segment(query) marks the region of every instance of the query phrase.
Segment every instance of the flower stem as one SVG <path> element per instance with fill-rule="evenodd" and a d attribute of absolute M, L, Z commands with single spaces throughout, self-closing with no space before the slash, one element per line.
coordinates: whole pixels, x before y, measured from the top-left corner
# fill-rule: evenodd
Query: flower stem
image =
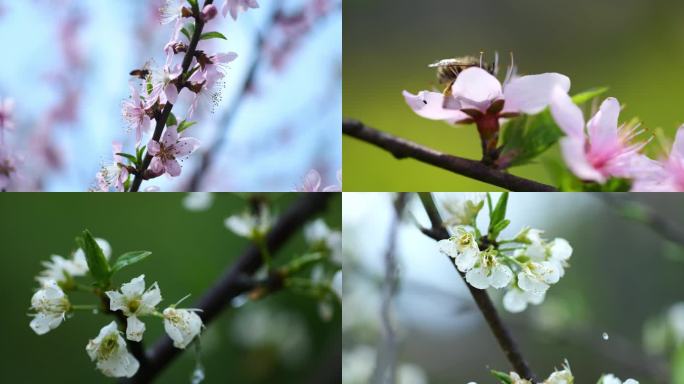
<path fill-rule="evenodd" d="M 479 135 L 480 135 L 482 150 L 482 162 L 487 165 L 494 165 L 499 156 L 498 142 L 500 126 L 499 127 L 498 115 L 485 114 L 481 118 L 477 119 L 476 123 Z"/>
<path fill-rule="evenodd" d="M 73 305 L 73 303 L 70 307 L 71 310 L 78 311 L 86 311 L 99 310 L 99 306 L 93 305 Z"/>

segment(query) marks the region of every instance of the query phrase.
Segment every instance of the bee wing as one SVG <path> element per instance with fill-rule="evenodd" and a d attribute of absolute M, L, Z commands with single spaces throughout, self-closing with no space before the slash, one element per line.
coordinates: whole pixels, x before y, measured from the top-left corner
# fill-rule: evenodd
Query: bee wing
<path fill-rule="evenodd" d="M 428 67 L 432 68 L 436 67 L 440 67 L 458 64 L 460 62 L 456 59 L 444 59 L 433 62 L 433 63 L 428 65 Z"/>

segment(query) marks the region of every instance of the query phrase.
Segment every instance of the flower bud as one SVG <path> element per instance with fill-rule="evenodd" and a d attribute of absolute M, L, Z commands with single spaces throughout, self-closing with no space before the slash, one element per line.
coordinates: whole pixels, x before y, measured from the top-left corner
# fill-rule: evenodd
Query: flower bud
<path fill-rule="evenodd" d="M 215 5 L 211 4 L 206 6 L 205 6 L 201 13 L 201 17 L 204 22 L 207 22 L 211 20 L 217 15 L 218 11 Z"/>

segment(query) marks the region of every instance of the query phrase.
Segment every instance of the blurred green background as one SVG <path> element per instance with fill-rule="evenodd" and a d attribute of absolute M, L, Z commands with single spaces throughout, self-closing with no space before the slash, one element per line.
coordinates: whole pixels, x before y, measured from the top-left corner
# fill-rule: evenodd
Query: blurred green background
<path fill-rule="evenodd" d="M 119 284 L 145 273 L 147 284 L 158 281 L 163 297 L 162 306 L 173 304 L 187 294 L 193 294 L 183 305 L 189 308 L 240 254 L 248 245 L 248 240 L 237 237 L 223 226 L 224 218 L 243 211 L 247 203 L 236 194 L 215 194 L 215 202 L 207 211 L 195 212 L 186 210 L 181 203 L 187 194 L 72 194 L 1 194 L 0 199 L 0 231 L 4 272 L 0 284 L 4 297 L 0 328 L 4 337 L 0 349 L 0 370 L 6 383 L 97 383 L 115 382 L 99 373 L 85 352 L 86 343 L 113 319 L 109 316 L 80 312 L 44 336 L 36 336 L 29 327 L 28 309 L 33 291 L 39 284 L 33 279 L 42 269 L 41 263 L 53 254 L 67 256 L 75 247 L 74 238 L 86 227 L 96 236 L 104 238 L 112 245 L 114 257 L 131 250 L 151 250 L 151 257 L 118 273 L 114 283 Z M 326 322 L 319 317 L 318 304 L 314 299 L 285 291 L 256 302 L 250 302 L 239 308 L 229 307 L 208 326 L 201 339 L 207 383 L 305 383 L 328 356 L 331 348 L 339 350 L 340 316 L 337 307 L 331 320 Z M 300 359 L 281 359 L 277 353 L 279 347 L 274 345 L 247 345 L 236 341 L 235 317 L 249 324 L 244 333 L 248 335 L 259 334 L 257 322 L 279 332 L 283 348 L 300 347 L 292 354 L 301 353 Z M 161 383 L 189 383 L 195 364 L 193 352 L 190 348 L 165 370 L 157 381 Z M 301 231 L 277 254 L 276 264 L 307 249 Z M 322 216 L 330 227 L 339 229 L 341 220 L 341 197 L 337 195 L 330 200 L 327 210 Z M 162 322 L 154 318 L 144 318 L 147 328 L 144 341 L 148 347 L 164 333 Z M 274 194 L 270 197 L 277 212 L 283 212 L 297 198 L 298 194 Z M 85 293 L 72 293 L 71 302 L 94 303 L 95 298 Z M 286 324 L 278 324 L 278 319 L 285 319 Z M 248 313 L 255 317 L 243 317 Z"/>
<path fill-rule="evenodd" d="M 455 127 L 417 117 L 405 104 L 400 92 L 405 89 L 414 93 L 435 86 L 435 73 L 426 65 L 438 59 L 471 54 L 499 52 L 502 64 L 507 66 L 509 52 L 513 52 L 521 74 L 560 72 L 571 77 L 573 93 L 599 86 L 610 86 L 608 94 L 627 106 L 620 121 L 638 116 L 649 131 L 662 126 L 669 138 L 684 120 L 682 89 L 684 85 L 684 2 L 671 0 L 573 0 L 519 0 L 513 1 L 491 0 L 374 0 L 346 0 L 344 4 L 343 48 L 344 56 L 343 115 L 358 119 L 373 127 L 398 135 L 444 152 L 475 159 L 480 159 L 480 143 L 474 127 Z M 386 152 L 352 138 L 344 137 L 343 146 L 346 191 L 438 191 L 495 190 L 493 186 L 462 177 L 409 159 L 398 161 Z M 514 174 L 545 182 L 551 182 L 542 161 L 512 170 Z M 553 159 L 560 159 L 557 145 L 544 155 Z M 655 143 L 650 145 L 651 152 L 659 149 Z"/>
<path fill-rule="evenodd" d="M 671 221 L 684 233 L 684 198 L 677 194 L 511 193 L 506 217 L 512 221 L 502 236 L 510 239 L 524 226 L 545 230 L 544 238 L 566 238 L 574 250 L 563 278 L 549 289 L 542 304 L 528 307 L 523 313 L 509 313 L 502 307 L 502 291 L 491 288 L 487 290 L 505 323 L 518 342 L 521 350 L 537 375 L 545 378 L 567 358 L 578 384 L 596 383 L 601 374 L 612 373 L 624 380 L 631 377 L 643 384 L 684 384 L 684 246 L 668 242 L 657 230 L 625 217 L 624 213 L 636 213 L 635 209 L 617 209 L 604 199 L 622 197 L 654 210 L 659 216 Z M 416 224 L 430 225 L 415 194 L 408 206 L 396 243 L 400 278 L 399 291 L 393 301 L 392 318 L 397 340 L 397 357 L 400 364 L 415 364 L 423 373 L 423 379 L 406 380 L 401 384 L 495 383 L 489 369 L 509 372 L 510 366 L 460 277 L 455 272 L 448 258 L 438 252 L 435 242 L 421 233 Z M 391 194 L 345 193 L 343 221 L 344 283 L 343 346 L 348 359 L 343 374 L 343 384 L 360 384 L 352 378 L 361 376 L 365 365 L 351 353 L 355 348 L 365 345 L 375 350 L 382 343 L 381 302 L 389 224 L 392 210 Z M 486 207 L 480 215 L 479 228 L 486 229 L 488 214 Z M 680 309 L 676 317 L 672 308 L 677 302 Z"/>

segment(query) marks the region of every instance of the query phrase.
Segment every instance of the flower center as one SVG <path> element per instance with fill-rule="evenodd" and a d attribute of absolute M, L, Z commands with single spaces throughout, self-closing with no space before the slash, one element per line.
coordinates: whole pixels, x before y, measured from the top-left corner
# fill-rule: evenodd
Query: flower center
<path fill-rule="evenodd" d="M 119 347 L 118 340 L 118 335 L 115 333 L 111 333 L 105 337 L 100 344 L 97 353 L 98 360 L 107 360 L 117 352 Z"/>
<path fill-rule="evenodd" d="M 0 162 L 0 175 L 4 175 L 4 176 L 8 177 L 13 173 L 16 171 L 16 170 L 9 160 L 5 160 L 2 162 Z"/>
<path fill-rule="evenodd" d="M 173 146 L 171 146 L 167 147 L 162 144 L 160 144 L 160 148 L 159 152 L 157 156 L 162 160 L 174 160 L 175 158 L 174 152 L 173 150 Z"/>
<path fill-rule="evenodd" d="M 140 307 L 141 303 L 139 299 L 134 299 L 128 302 L 128 308 L 131 313 L 136 313 L 137 311 Z"/>

